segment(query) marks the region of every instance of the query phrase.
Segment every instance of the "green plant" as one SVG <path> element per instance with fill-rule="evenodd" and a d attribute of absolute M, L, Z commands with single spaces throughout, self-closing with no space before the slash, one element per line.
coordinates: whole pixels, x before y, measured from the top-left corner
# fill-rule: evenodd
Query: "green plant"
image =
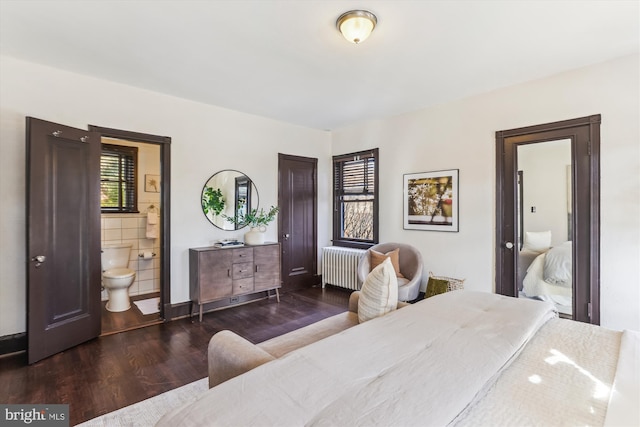
<path fill-rule="evenodd" d="M 225 201 L 220 188 L 214 190 L 212 187 L 206 187 L 203 193 L 202 202 L 202 207 L 205 214 L 212 212 L 214 216 L 219 215 L 223 210 L 225 205 Z"/>
<path fill-rule="evenodd" d="M 272 206 L 266 213 L 262 207 L 260 211 L 253 209 L 246 213 L 231 217 L 223 214 L 222 216 L 229 221 L 235 224 L 236 226 L 241 227 L 248 225 L 252 227 L 266 226 L 274 220 L 279 208 L 276 206 Z"/>

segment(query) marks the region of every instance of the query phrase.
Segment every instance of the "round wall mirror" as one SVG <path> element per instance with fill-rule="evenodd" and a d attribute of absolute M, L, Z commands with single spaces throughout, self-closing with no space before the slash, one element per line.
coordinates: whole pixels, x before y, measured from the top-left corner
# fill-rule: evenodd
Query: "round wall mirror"
<path fill-rule="evenodd" d="M 258 193 L 256 187 L 251 179 L 243 173 L 235 170 L 223 170 L 212 175 L 204 185 L 201 196 L 201 203 L 203 212 L 208 220 L 217 227 L 223 230 L 237 230 L 246 226 L 243 224 L 236 225 L 224 217 L 232 217 L 243 216 L 250 210 L 257 209 L 259 202 Z"/>

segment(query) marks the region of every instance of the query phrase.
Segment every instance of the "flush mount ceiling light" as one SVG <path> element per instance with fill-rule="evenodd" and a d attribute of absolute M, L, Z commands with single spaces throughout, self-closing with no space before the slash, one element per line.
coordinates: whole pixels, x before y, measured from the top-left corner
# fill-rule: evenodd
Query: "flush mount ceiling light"
<path fill-rule="evenodd" d="M 362 42 L 367 39 L 377 24 L 377 17 L 372 13 L 365 10 L 353 10 L 344 13 L 337 19 L 336 24 L 337 27 L 342 34 L 349 42 L 357 44 Z"/>

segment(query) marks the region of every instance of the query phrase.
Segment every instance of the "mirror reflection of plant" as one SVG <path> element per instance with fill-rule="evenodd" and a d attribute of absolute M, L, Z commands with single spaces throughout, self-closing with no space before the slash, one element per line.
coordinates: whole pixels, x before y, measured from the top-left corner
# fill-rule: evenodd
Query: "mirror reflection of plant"
<path fill-rule="evenodd" d="M 225 201 L 220 188 L 214 189 L 211 187 L 205 187 L 202 199 L 202 207 L 205 214 L 212 212 L 214 216 L 219 215 L 223 210 L 225 205 Z"/>
<path fill-rule="evenodd" d="M 253 209 L 244 214 L 241 213 L 233 217 L 223 214 L 222 217 L 239 227 L 242 227 L 248 225 L 252 227 L 266 226 L 274 220 L 279 208 L 276 206 L 272 206 L 267 213 L 262 207 L 259 212 L 257 209 Z"/>

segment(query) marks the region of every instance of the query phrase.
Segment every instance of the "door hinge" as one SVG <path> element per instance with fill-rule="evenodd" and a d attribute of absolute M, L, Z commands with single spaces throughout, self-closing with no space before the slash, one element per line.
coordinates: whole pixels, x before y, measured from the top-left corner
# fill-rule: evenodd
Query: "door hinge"
<path fill-rule="evenodd" d="M 587 303 L 587 314 L 589 319 L 593 318 L 592 317 L 592 303 Z"/>
<path fill-rule="evenodd" d="M 591 141 L 587 141 L 587 152 L 588 156 L 591 156 Z"/>

